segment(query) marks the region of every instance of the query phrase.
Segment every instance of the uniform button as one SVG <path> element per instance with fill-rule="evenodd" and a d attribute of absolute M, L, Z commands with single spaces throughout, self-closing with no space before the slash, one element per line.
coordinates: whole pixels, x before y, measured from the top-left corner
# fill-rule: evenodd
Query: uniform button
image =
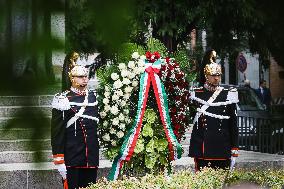
<path fill-rule="evenodd" d="M 217 129 L 220 131 L 221 131 L 221 129 Z"/>

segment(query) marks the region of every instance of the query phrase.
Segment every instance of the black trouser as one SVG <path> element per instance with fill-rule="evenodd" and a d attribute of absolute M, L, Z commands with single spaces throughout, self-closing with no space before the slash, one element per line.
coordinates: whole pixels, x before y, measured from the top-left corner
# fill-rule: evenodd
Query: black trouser
<path fill-rule="evenodd" d="M 207 167 L 213 168 L 215 169 L 219 168 L 220 169 L 229 169 L 230 167 L 231 160 L 230 159 L 222 160 L 206 160 L 202 159 L 194 158 L 195 162 L 195 171 L 200 171 L 202 168 Z"/>
<path fill-rule="evenodd" d="M 91 183 L 96 183 L 97 173 L 97 168 L 68 168 L 67 166 L 67 177 L 68 189 L 77 189 L 80 187 L 86 187 Z"/>

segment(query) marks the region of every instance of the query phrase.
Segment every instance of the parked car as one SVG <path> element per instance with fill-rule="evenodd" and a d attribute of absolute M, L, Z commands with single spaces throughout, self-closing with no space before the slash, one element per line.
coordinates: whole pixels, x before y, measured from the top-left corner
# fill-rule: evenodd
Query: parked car
<path fill-rule="evenodd" d="M 237 114 L 238 116 L 255 117 L 266 118 L 270 117 L 270 113 L 267 111 L 266 111 L 265 107 L 261 102 L 257 96 L 254 90 L 251 88 L 240 85 L 222 85 L 220 86 L 231 87 L 237 88 L 239 97 L 239 102 L 237 105 Z"/>

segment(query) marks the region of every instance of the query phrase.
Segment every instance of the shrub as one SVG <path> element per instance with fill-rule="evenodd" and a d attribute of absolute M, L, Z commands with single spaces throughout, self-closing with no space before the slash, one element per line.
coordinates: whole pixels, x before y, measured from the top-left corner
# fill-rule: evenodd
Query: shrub
<path fill-rule="evenodd" d="M 262 187 L 268 187 L 274 189 L 281 189 L 284 185 L 284 169 L 280 170 L 253 170 L 249 171 L 240 169 L 230 172 L 223 170 L 215 170 L 210 168 L 206 168 L 201 171 L 195 174 L 189 170 L 181 171 L 175 173 L 168 176 L 162 174 L 158 175 L 153 175 L 149 174 L 140 178 L 130 177 L 122 177 L 122 179 L 114 181 L 108 181 L 104 178 L 99 180 L 96 184 L 89 186 L 88 189 L 113 189 L 117 188 L 122 189 L 131 189 L 135 188 L 144 189 L 192 189 L 196 188 L 201 189 L 208 189 L 223 188 L 225 187 L 230 188 L 230 186 L 243 183 L 253 183 Z"/>

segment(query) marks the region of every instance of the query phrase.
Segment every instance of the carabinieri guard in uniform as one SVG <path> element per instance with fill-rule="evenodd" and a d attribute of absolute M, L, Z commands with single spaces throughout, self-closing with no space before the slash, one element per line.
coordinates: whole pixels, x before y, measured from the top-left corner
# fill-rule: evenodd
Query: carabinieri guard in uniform
<path fill-rule="evenodd" d="M 236 109 L 236 103 L 238 103 L 238 93 L 236 88 L 226 88 L 219 86 L 221 78 L 221 66 L 211 60 L 211 63 L 205 66 L 204 71 L 206 81 L 203 87 L 195 88 L 191 91 L 191 102 L 196 108 L 195 116 L 193 122 L 194 123 L 193 130 L 191 135 L 189 151 L 189 156 L 194 158 L 196 171 L 198 171 L 204 167 L 208 167 L 225 169 L 230 167 L 232 168 L 238 155 L 238 133 Z M 216 52 L 214 50 L 212 56 L 216 56 Z"/>
<path fill-rule="evenodd" d="M 99 144 L 97 134 L 98 112 L 96 96 L 94 91 L 88 91 L 87 87 L 88 79 L 88 70 L 82 66 L 75 65 L 69 72 L 70 81 L 72 86 L 66 91 L 55 95 L 52 104 L 51 137 L 52 152 L 55 164 L 64 181 L 64 188 L 74 189 L 72 188 L 86 187 L 90 182 L 95 183 L 97 175 L 97 169 L 99 165 Z"/>

